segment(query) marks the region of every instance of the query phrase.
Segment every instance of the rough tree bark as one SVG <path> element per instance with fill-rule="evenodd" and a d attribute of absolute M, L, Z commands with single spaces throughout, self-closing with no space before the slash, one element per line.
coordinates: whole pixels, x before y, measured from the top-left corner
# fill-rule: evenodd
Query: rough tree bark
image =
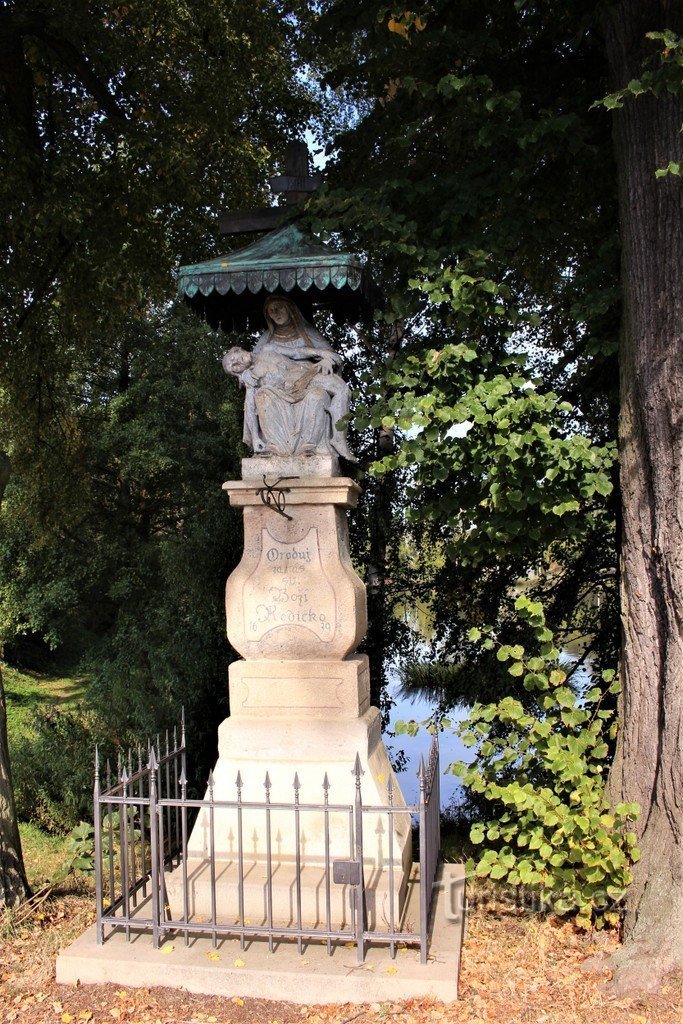
<path fill-rule="evenodd" d="M 2 678 L 2 667 L 0 663 L 0 910 L 18 905 L 31 895 L 24 867 L 20 836 L 17 823 L 8 749 L 5 696 Z M 5 453 L 0 451 L 0 508 L 10 473 L 10 462 Z"/>
<path fill-rule="evenodd" d="M 657 180 L 654 170 L 682 157 L 683 94 L 668 94 L 656 98 L 650 94 L 627 99 L 615 116 L 614 142 L 618 169 L 624 303 L 620 358 L 620 462 L 623 514 L 621 594 L 623 628 L 621 734 L 609 784 L 614 801 L 637 801 L 642 809 L 638 825 L 642 855 L 627 900 L 624 945 L 613 961 L 615 985 L 621 990 L 654 990 L 669 970 L 683 966 L 683 692 L 683 224 L 681 179 L 671 175 Z M 655 47 L 644 38 L 647 31 L 683 30 L 683 6 L 679 0 L 620 0 L 603 8 L 605 38 L 613 85 L 619 89 L 640 74 L 642 58 Z"/>

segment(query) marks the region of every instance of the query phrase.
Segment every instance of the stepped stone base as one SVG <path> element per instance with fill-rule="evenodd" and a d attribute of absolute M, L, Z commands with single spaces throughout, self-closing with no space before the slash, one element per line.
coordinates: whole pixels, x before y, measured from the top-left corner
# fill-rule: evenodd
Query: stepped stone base
<path fill-rule="evenodd" d="M 187 904 L 184 897 L 185 884 L 182 869 L 167 873 L 166 887 L 173 920 L 184 921 L 186 909 L 189 920 L 207 922 L 211 920 L 211 869 L 207 860 L 190 860 L 187 867 Z M 304 927 L 326 928 L 328 889 L 324 864 L 301 867 L 301 922 Z M 293 929 L 298 923 L 297 887 L 295 865 L 285 862 L 273 863 L 272 884 L 272 918 L 274 926 Z M 268 903 L 267 866 L 265 862 L 245 862 L 243 870 L 243 902 L 245 923 L 257 926 L 268 923 Z M 219 924 L 233 924 L 240 920 L 237 860 L 216 862 L 215 873 L 216 919 Z M 365 871 L 365 906 L 368 928 L 375 930 L 386 930 L 390 923 L 390 880 L 388 870 Z M 334 884 L 330 865 L 329 896 L 330 926 L 334 931 L 353 927 L 353 902 L 355 891 L 350 885 Z M 394 909 L 394 923 L 397 927 L 407 885 L 402 866 L 396 864 L 394 886 L 403 885 L 403 889 L 395 894 Z"/>
<path fill-rule="evenodd" d="M 422 965 L 418 949 L 400 944 L 393 960 L 388 946 L 368 946 L 365 966 L 357 964 L 355 949 L 339 942 L 328 957 L 325 943 L 304 941 L 303 956 L 298 955 L 295 942 L 275 942 L 275 952 L 269 953 L 267 940 L 248 940 L 244 950 L 237 939 L 218 940 L 215 957 L 210 938 L 190 935 L 187 947 L 181 933 L 165 937 L 174 948 L 170 956 L 153 948 L 151 935 L 133 933 L 131 942 L 127 942 L 122 931 L 108 936 L 102 945 L 97 945 L 94 925 L 57 957 L 56 982 L 62 985 L 113 983 L 128 987 L 163 986 L 198 993 L 230 997 L 247 997 L 283 1000 L 299 1004 L 362 1003 L 432 996 L 447 1003 L 457 998 L 461 946 L 464 933 L 464 871 L 461 865 L 445 865 L 439 878 L 432 913 L 430 955 L 427 963 Z M 405 912 L 404 931 L 408 937 L 419 930 L 419 880 L 413 867 Z M 140 906 L 143 917 L 147 908 Z"/>
<path fill-rule="evenodd" d="M 188 843 L 188 859 L 194 864 L 189 895 L 197 913 L 210 913 L 210 875 L 206 866 L 213 855 L 217 862 L 217 883 L 229 917 L 237 901 L 237 864 L 241 827 L 243 860 L 256 883 L 249 896 L 254 915 L 264 907 L 262 882 L 267 856 L 267 825 L 270 818 L 271 854 L 274 867 L 274 899 L 288 907 L 294 885 L 293 867 L 297 854 L 297 828 L 301 863 L 305 868 L 302 878 L 302 900 L 307 912 L 316 915 L 324 905 L 324 867 L 328 842 L 330 861 L 353 858 L 351 823 L 356 790 L 354 763 L 358 755 L 361 768 L 361 796 L 364 807 L 387 805 L 389 784 L 392 780 L 394 807 L 406 806 L 380 735 L 380 716 L 377 708 L 368 708 L 358 717 L 281 717 L 274 728 L 272 715 L 261 717 L 258 705 L 225 719 L 219 730 L 219 757 L 214 772 L 213 798 L 216 805 L 227 801 L 234 806 L 214 806 L 212 832 L 209 808 L 201 808 Z M 409 813 L 363 812 L 364 877 L 378 907 L 389 908 L 389 861 L 393 864 L 393 894 L 395 918 L 401 914 L 411 860 L 411 818 Z M 182 870 L 178 867 L 167 882 L 175 916 L 182 917 Z M 348 663 L 347 679 L 341 685 L 356 686 L 355 706 L 359 704 L 357 680 L 362 677 L 366 660 L 358 658 Z M 343 917 L 349 904 L 334 885 L 335 915 Z M 335 688 L 313 689 L 320 700 L 328 702 Z M 270 782 L 270 815 L 264 810 L 266 772 Z M 294 806 L 294 779 L 298 779 L 298 826 Z M 239 794 L 243 810 L 237 812 L 237 774 L 241 780 Z M 252 669 L 245 663 L 239 681 Z M 327 794 L 328 814 L 323 809 Z"/>

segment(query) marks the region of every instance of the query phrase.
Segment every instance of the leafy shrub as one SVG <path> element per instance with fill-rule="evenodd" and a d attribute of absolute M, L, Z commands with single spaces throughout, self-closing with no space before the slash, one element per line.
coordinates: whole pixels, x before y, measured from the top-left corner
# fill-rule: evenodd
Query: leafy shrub
<path fill-rule="evenodd" d="M 630 824 L 640 811 L 637 804 L 619 804 L 611 809 L 606 792 L 606 759 L 617 729 L 613 711 L 601 708 L 605 692 L 618 693 L 619 685 L 612 670 L 601 673 L 606 687 L 594 686 L 584 693 L 577 693 L 559 666 L 559 654 L 545 620 L 542 605 L 522 595 L 516 601 L 516 611 L 527 621 L 539 645 L 538 655 L 529 657 L 521 646 L 498 645 L 497 657 L 512 677 L 523 677 L 524 688 L 534 695 L 535 712 L 527 710 L 520 701 L 508 696 L 492 704 L 475 704 L 468 718 L 457 727 L 464 744 L 477 750 L 472 764 L 457 763 L 450 768 L 474 792 L 482 795 L 500 809 L 497 817 L 471 827 L 471 842 L 487 847 L 478 861 L 468 864 L 477 876 L 533 887 L 558 914 L 574 914 L 580 926 L 615 924 L 619 921 L 619 903 L 632 879 L 631 866 L 640 856 Z M 476 641 L 491 630 L 473 629 L 469 637 Z M 485 636 L 484 646 L 491 651 L 496 645 L 491 636 Z"/>
<path fill-rule="evenodd" d="M 80 821 L 68 834 L 65 850 L 65 858 L 57 874 L 52 880 L 52 884 L 60 884 L 72 873 L 90 875 L 95 872 L 94 826 L 87 821 Z"/>
<path fill-rule="evenodd" d="M 66 833 L 82 819 L 92 817 L 93 755 L 97 726 L 92 715 L 71 708 L 50 707 L 37 713 L 34 733 L 23 735 L 13 745 L 11 755 L 17 812 L 20 819 L 34 822 L 50 832 Z"/>

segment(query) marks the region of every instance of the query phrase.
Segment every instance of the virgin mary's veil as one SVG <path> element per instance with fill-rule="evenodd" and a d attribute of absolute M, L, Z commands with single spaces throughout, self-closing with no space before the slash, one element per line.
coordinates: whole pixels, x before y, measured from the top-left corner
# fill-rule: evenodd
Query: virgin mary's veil
<path fill-rule="evenodd" d="M 290 325 L 286 329 L 287 337 L 293 339 L 301 338 L 311 348 L 333 351 L 329 343 L 304 317 L 297 305 L 290 299 L 284 296 L 276 295 L 270 295 L 264 304 L 264 315 L 267 325 L 267 329 L 260 337 L 256 343 L 253 350 L 256 354 L 267 344 L 274 341 L 281 342 L 286 340 L 283 334 L 277 335 L 277 326 L 270 316 L 268 309 L 271 302 L 278 301 L 286 307 L 290 318 Z"/>

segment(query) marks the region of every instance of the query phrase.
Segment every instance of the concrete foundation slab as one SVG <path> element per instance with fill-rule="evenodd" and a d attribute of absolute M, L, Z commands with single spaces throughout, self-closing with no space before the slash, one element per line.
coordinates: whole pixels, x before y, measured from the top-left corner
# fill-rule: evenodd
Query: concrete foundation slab
<path fill-rule="evenodd" d="M 167 986 L 197 993 L 283 1000 L 305 1005 L 320 1003 L 359 1003 L 431 996 L 449 1003 L 457 998 L 459 965 L 464 923 L 464 871 L 461 865 L 445 865 L 439 873 L 433 907 L 430 952 L 427 964 L 420 964 L 419 948 L 400 945 L 393 960 L 387 946 L 368 946 L 365 965 L 357 964 L 355 945 L 337 945 L 329 957 L 325 944 L 305 941 L 303 955 L 298 955 L 295 943 L 276 942 L 274 952 L 269 953 L 267 940 L 248 941 L 242 951 L 238 940 L 219 940 L 214 950 L 208 937 L 191 937 L 186 947 L 182 935 L 168 937 L 162 949 L 153 950 L 151 934 L 133 934 L 129 943 L 119 931 L 97 946 L 94 926 L 58 956 L 56 978 L 59 984 L 98 984 L 110 982 L 129 987 Z M 409 890 L 405 920 L 405 934 L 415 933 L 419 911 L 419 881 L 413 877 Z"/>

